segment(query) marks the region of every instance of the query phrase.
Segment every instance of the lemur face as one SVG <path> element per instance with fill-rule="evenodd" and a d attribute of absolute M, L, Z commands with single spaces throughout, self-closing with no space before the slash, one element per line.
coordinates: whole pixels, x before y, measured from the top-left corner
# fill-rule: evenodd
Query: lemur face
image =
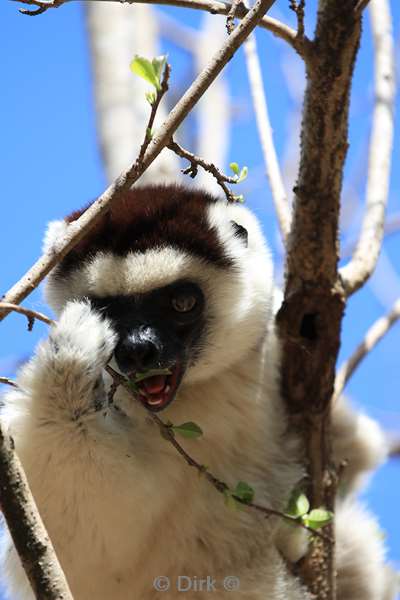
<path fill-rule="evenodd" d="M 149 186 L 131 190 L 64 259 L 49 277 L 46 294 L 50 304 L 58 314 L 69 300 L 87 298 L 94 308 L 111 321 L 119 339 L 113 355 L 120 371 L 131 377 L 154 370 L 167 369 L 170 373 L 153 375 L 144 379 L 140 385 L 142 400 L 153 410 L 162 410 L 172 401 L 179 386 L 207 379 L 245 357 L 263 336 L 271 311 L 273 289 L 271 261 L 255 218 L 243 206 L 230 205 L 201 191 L 174 186 Z M 49 249 L 63 230 L 84 211 L 78 211 L 60 223 L 50 224 L 44 248 Z"/>
<path fill-rule="evenodd" d="M 98 297 L 94 296 L 90 298 L 91 305 L 109 319 L 118 337 L 118 342 L 115 349 L 114 357 L 120 371 L 135 381 L 138 377 L 147 376 L 137 382 L 141 400 L 149 409 L 156 411 L 164 409 L 173 399 L 187 367 L 194 363 L 201 353 L 201 345 L 205 330 L 206 311 L 204 295 L 199 285 L 188 280 L 179 280 L 171 284 L 144 293 L 127 296 L 112 296 Z"/>

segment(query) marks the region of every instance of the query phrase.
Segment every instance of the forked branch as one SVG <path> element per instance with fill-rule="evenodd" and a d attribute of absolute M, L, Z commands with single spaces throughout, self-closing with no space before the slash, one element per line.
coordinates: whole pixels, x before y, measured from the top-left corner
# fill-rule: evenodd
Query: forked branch
<path fill-rule="evenodd" d="M 237 198 L 226 184 L 228 183 L 233 184 L 237 183 L 236 178 L 225 175 L 212 163 L 206 161 L 200 157 L 186 150 L 172 139 L 167 147 L 180 157 L 189 161 L 189 166 L 181 171 L 193 178 L 195 178 L 198 171 L 198 167 L 200 167 L 211 174 L 215 179 L 224 192 L 225 195 L 228 202 L 235 202 Z"/>

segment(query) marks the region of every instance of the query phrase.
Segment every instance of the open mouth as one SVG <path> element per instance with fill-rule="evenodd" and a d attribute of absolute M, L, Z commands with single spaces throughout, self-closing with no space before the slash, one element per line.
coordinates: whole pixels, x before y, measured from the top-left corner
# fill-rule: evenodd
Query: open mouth
<path fill-rule="evenodd" d="M 129 378 L 135 383 L 139 393 L 138 397 L 146 408 L 154 412 L 160 411 L 167 407 L 174 398 L 183 374 L 183 369 L 178 363 L 166 369 L 151 370 L 145 373 L 137 373 Z"/>

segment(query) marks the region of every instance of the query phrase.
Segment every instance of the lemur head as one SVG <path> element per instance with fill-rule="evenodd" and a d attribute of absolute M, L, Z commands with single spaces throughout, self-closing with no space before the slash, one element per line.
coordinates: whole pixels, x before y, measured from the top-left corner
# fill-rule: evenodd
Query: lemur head
<path fill-rule="evenodd" d="M 56 313 L 60 313 L 68 300 L 88 298 L 93 307 L 110 320 L 118 336 L 114 357 L 120 371 L 129 376 L 158 369 L 169 369 L 170 375 L 149 375 L 141 384 L 142 398 L 147 407 L 157 411 L 165 408 L 173 398 L 180 384 L 193 383 L 213 376 L 243 359 L 262 339 L 272 312 L 273 281 L 271 260 L 255 217 L 244 206 L 229 204 L 202 191 L 176 186 L 146 186 L 128 191 L 118 205 L 105 214 L 84 239 L 73 248 L 49 276 L 46 292 L 48 301 Z M 83 213 L 84 209 L 72 214 L 63 221 L 50 223 L 44 245 L 48 251 L 69 224 Z"/>

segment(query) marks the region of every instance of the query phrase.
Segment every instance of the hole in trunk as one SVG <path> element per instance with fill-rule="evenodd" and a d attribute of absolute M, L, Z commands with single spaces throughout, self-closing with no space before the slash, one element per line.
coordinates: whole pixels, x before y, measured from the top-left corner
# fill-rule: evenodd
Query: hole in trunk
<path fill-rule="evenodd" d="M 317 313 L 309 313 L 304 315 L 301 323 L 300 330 L 300 335 L 308 340 L 313 341 L 317 339 L 317 327 L 316 325 Z"/>

